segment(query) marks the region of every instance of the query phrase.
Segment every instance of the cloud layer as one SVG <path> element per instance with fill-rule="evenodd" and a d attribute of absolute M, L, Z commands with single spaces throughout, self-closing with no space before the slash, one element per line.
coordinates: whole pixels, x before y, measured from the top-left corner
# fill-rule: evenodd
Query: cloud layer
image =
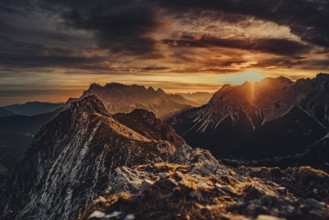
<path fill-rule="evenodd" d="M 86 0 L 25 0 L 1 0 L 0 5 L 0 74 L 4 82 L 9 82 L 15 75 L 19 81 L 27 72 L 31 78 L 41 73 L 54 74 L 64 80 L 73 75 L 101 75 L 122 76 L 123 81 L 130 81 L 127 77 L 158 76 L 162 79 L 165 75 L 178 74 L 181 78 L 198 76 L 202 77 L 223 74 L 232 74 L 255 70 L 268 75 L 283 75 L 293 78 L 308 76 L 327 71 L 329 66 L 329 2 L 325 0 L 198 0 Z"/>

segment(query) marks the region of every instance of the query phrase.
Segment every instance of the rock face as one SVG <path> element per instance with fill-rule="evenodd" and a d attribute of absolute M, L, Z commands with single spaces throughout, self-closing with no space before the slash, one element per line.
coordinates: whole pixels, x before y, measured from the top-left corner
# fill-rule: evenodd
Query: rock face
<path fill-rule="evenodd" d="M 329 147 L 323 140 L 329 132 L 329 74 L 319 74 L 315 79 L 303 79 L 293 82 L 283 77 L 274 79 L 270 78 L 255 83 L 247 82 L 240 86 L 225 85 L 217 92 L 213 96 L 207 105 L 197 108 L 190 109 L 178 114 L 174 119 L 168 121 L 184 139 L 193 147 L 204 147 L 211 150 L 215 155 L 224 158 L 238 158 L 248 160 L 268 159 L 275 157 L 292 156 L 296 158 L 297 153 L 300 160 L 310 158 L 310 154 L 314 149 L 324 151 Z M 319 161 L 329 162 L 329 158 L 314 158 Z M 318 142 L 323 143 L 320 147 Z"/>
<path fill-rule="evenodd" d="M 264 167 L 238 167 L 234 169 L 239 174 L 252 177 L 256 177 L 263 180 L 267 181 L 271 181 L 276 183 L 284 187 L 297 197 L 304 199 L 314 199 L 322 202 L 329 203 L 329 189 L 326 187 L 322 187 L 329 185 L 329 176 L 326 172 L 319 170 L 314 169 L 310 167 L 290 167 L 286 169 L 281 169 L 277 167 L 266 168 Z"/>
<path fill-rule="evenodd" d="M 121 165 L 129 166 L 154 162 L 166 162 L 184 163 L 190 150 L 182 139 L 174 143 L 160 138 L 155 139 L 150 135 L 144 135 L 133 130 L 115 120 L 106 110 L 101 101 L 94 96 L 89 96 L 71 104 L 70 108 L 62 112 L 53 120 L 39 131 L 33 142 L 32 146 L 27 152 L 24 160 L 17 166 L 15 171 L 4 184 L 5 190 L 1 192 L 1 219 L 71 219 L 81 209 L 93 199 L 109 190 L 109 182 L 115 169 Z M 160 125 L 159 130 L 163 130 Z"/>
<path fill-rule="evenodd" d="M 120 113 L 128 113 L 135 109 L 145 109 L 153 112 L 160 118 L 166 118 L 172 116 L 176 112 L 183 110 L 196 104 L 186 99 L 179 95 L 167 94 L 161 89 L 155 90 L 151 87 L 147 89 L 143 86 L 133 85 L 127 85 L 116 83 L 108 83 L 104 87 L 97 84 L 91 84 L 89 89 L 85 91 L 82 96 L 83 97 L 91 95 L 96 95 L 104 104 L 106 108 L 111 114 Z"/>
<path fill-rule="evenodd" d="M 0 183 L 1 185 L 2 181 L 4 181 L 5 178 L 8 170 L 5 166 L 0 163 Z"/>
<path fill-rule="evenodd" d="M 190 159 L 190 163 L 183 165 L 168 163 L 158 163 L 135 166 L 131 168 L 125 167 L 117 168 L 111 183 L 112 187 L 111 193 L 95 200 L 92 205 L 78 215 L 78 220 L 85 219 L 95 220 L 100 219 L 221 219 L 227 220 L 234 219 L 271 219 L 275 220 L 286 219 L 325 219 L 329 217 L 328 201 L 320 202 L 312 198 L 305 198 L 297 197 L 285 188 L 278 184 L 264 179 L 252 178 L 246 175 L 242 176 L 220 164 L 208 151 L 195 150 Z M 322 173 L 320 178 L 328 180 L 328 175 Z"/>
<path fill-rule="evenodd" d="M 146 110 L 140 109 L 135 109 L 130 113 L 126 114 L 122 113 L 115 114 L 113 117 L 118 121 L 123 124 L 137 132 L 142 134 L 147 137 L 158 140 L 165 140 L 177 145 L 182 145 L 186 143 L 183 138 L 177 134 L 173 128 L 161 122 L 161 120 L 157 118 L 155 114 Z"/>

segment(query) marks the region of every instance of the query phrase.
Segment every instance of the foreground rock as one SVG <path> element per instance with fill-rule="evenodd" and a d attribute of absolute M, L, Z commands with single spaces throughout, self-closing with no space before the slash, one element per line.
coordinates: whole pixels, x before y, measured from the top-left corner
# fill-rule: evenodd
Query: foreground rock
<path fill-rule="evenodd" d="M 182 165 L 167 163 L 158 163 L 136 166 L 132 168 L 124 167 L 117 168 L 111 183 L 111 193 L 95 200 L 91 207 L 80 213 L 77 219 L 175 219 L 258 219 L 268 220 L 291 219 L 329 219 L 328 203 L 320 202 L 310 198 L 300 198 L 283 186 L 270 181 L 240 175 L 220 164 L 206 151 L 196 150 L 190 164 Z"/>
<path fill-rule="evenodd" d="M 310 167 L 292 167 L 285 169 L 281 169 L 277 167 L 268 168 L 266 167 L 257 167 L 253 168 L 249 167 L 239 167 L 235 169 L 237 173 L 248 176 L 252 177 L 256 177 L 263 180 L 267 181 L 271 181 L 281 185 L 281 186 L 285 187 L 293 194 L 298 197 L 306 199 L 311 198 L 320 201 L 324 202 L 329 203 L 329 188 L 326 186 L 329 186 L 329 176 L 326 172 L 319 170 L 314 169 Z"/>

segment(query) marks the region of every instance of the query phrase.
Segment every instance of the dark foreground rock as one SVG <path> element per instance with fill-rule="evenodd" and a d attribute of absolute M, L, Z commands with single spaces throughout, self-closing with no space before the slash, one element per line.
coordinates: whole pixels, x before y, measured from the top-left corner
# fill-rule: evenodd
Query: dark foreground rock
<path fill-rule="evenodd" d="M 95 200 L 93 204 L 78 216 L 78 220 L 87 219 L 207 219 L 261 219 L 265 220 L 294 219 L 302 220 L 329 219 L 328 202 L 323 198 L 321 202 L 306 196 L 300 196 L 288 187 L 265 179 L 255 178 L 245 175 L 241 175 L 219 163 L 206 151 L 196 150 L 190 164 L 182 165 L 167 163 L 159 163 L 136 166 L 132 168 L 122 167 L 116 169 L 115 177 L 111 183 L 113 187 L 111 193 Z M 300 178 L 304 178 L 303 173 Z"/>
<path fill-rule="evenodd" d="M 310 167 L 292 167 L 285 169 L 281 169 L 277 167 L 268 168 L 264 167 L 251 168 L 249 167 L 240 167 L 235 169 L 239 174 L 258 178 L 267 181 L 271 181 L 281 185 L 285 187 L 293 194 L 298 197 L 306 199 L 309 198 L 324 202 L 329 203 L 329 176 L 326 172 L 319 170 L 314 169 Z"/>

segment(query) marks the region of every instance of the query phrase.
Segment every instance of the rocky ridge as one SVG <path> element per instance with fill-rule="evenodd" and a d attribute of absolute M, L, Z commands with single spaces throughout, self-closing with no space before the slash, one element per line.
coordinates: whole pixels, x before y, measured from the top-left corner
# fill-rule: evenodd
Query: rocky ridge
<path fill-rule="evenodd" d="M 69 219 L 89 202 L 98 195 L 108 190 L 108 183 L 115 168 L 123 165 L 128 166 L 153 162 L 169 162 L 184 163 L 190 149 L 184 142 L 180 145 L 153 139 L 136 132 L 115 120 L 106 110 L 102 103 L 94 96 L 89 96 L 71 104 L 70 108 L 62 112 L 53 120 L 39 131 L 33 142 L 32 146 L 27 152 L 25 158 L 16 168 L 13 174 L 5 183 L 6 190 L 1 192 L 1 213 L 5 213 L 2 219 Z"/>

